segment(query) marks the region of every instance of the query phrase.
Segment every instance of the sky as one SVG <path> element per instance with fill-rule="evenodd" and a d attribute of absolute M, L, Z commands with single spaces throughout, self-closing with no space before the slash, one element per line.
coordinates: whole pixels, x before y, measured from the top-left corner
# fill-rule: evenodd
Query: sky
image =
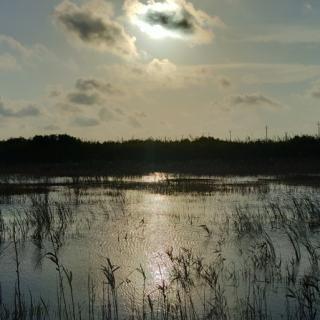
<path fill-rule="evenodd" d="M 228 139 L 230 130 L 233 139 L 264 138 L 266 125 L 272 138 L 302 134 L 316 134 L 320 110 L 320 2 L 316 0 L 167 0 L 160 1 L 125 0 L 22 0 L 0 0 L 0 140 L 12 137 L 65 133 L 88 140 L 114 140 L 136 138 L 171 138 L 175 139 L 207 135 Z"/>

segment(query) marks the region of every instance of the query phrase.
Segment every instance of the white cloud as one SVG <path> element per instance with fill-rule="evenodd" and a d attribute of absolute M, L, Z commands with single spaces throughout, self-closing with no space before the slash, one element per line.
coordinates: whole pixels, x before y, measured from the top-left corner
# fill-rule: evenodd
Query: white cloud
<path fill-rule="evenodd" d="M 19 66 L 15 57 L 9 54 L 5 53 L 6 54 L 0 54 L 0 71 L 5 71 L 18 70 L 19 68 Z"/>
<path fill-rule="evenodd" d="M 188 87 L 204 85 L 204 81 L 208 81 L 216 76 L 212 71 L 203 66 L 179 66 L 167 59 L 154 59 L 147 63 L 123 64 L 118 64 L 105 66 L 101 69 L 107 80 L 118 84 L 124 93 L 129 92 L 131 94 L 153 91 L 161 89 L 168 90 L 175 90 Z"/>
<path fill-rule="evenodd" d="M 131 95 L 135 92 L 147 92 L 161 89 L 172 90 L 191 87 L 208 86 L 217 86 L 225 88 L 235 89 L 240 86 L 258 86 L 267 84 L 278 85 L 286 85 L 296 83 L 302 83 L 320 77 L 320 66 L 316 65 L 280 64 L 236 64 L 180 65 L 176 65 L 169 60 L 165 59 L 154 59 L 147 63 L 122 64 L 108 65 L 100 68 L 101 74 L 105 76 L 106 81 L 112 81 L 119 86 L 124 93 L 130 91 Z"/>
<path fill-rule="evenodd" d="M 38 43 L 28 47 L 24 45 L 20 42 L 14 38 L 3 34 L 0 34 L 0 47 L 2 46 L 10 50 L 21 57 L 22 59 L 27 60 L 36 59 L 41 60 L 45 57 L 49 56 L 53 56 L 52 55 L 49 51 L 46 46 L 43 45 Z"/>

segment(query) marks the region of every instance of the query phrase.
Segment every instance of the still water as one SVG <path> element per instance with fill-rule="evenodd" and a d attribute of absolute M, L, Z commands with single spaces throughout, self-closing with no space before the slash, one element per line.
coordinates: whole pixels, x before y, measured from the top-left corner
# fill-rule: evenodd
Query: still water
<path fill-rule="evenodd" d="M 19 280 L 23 299 L 28 306 L 32 295 L 32 301 L 42 301 L 48 308 L 46 317 L 58 318 L 58 308 L 61 285 L 57 267 L 47 253 L 55 253 L 59 260 L 59 265 L 72 273 L 72 289 L 78 316 L 81 312 L 84 318 L 103 318 L 102 306 L 106 300 L 107 288 L 110 284 L 102 269 L 110 263 L 114 269 L 118 318 L 221 318 L 232 319 L 259 318 L 263 319 L 300 318 L 309 314 L 318 316 L 319 296 L 313 295 L 314 305 L 307 305 L 303 295 L 318 285 L 318 254 L 320 242 L 320 195 L 316 177 L 297 179 L 279 179 L 271 177 L 179 177 L 158 173 L 142 177 L 114 178 L 34 178 L 10 177 L 1 182 L 11 190 L 1 196 L 0 261 L 1 304 L 10 310 L 14 308 L 15 294 L 17 287 L 17 258 L 19 263 Z M 317 283 L 311 288 L 305 288 L 304 280 L 311 275 Z M 63 276 L 67 304 L 71 299 L 65 273 Z M 44 212 L 51 220 L 47 223 L 41 219 Z M 170 304 L 170 311 L 163 310 Z"/>

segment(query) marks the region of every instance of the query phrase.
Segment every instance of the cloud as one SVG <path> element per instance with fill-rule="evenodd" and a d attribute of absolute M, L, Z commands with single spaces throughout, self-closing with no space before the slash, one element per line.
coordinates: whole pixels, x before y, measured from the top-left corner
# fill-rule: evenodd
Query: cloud
<path fill-rule="evenodd" d="M 117 114 L 122 115 L 124 115 L 124 111 L 123 110 L 119 108 L 115 108 L 115 110 L 114 110 Z"/>
<path fill-rule="evenodd" d="M 10 108 L 5 107 L 2 101 L 0 99 L 0 117 L 15 118 L 35 117 L 40 115 L 40 113 L 39 109 L 32 105 L 29 105 L 25 107 L 21 108 L 17 110 L 13 110 Z"/>
<path fill-rule="evenodd" d="M 314 80 L 314 78 L 309 87 L 310 88 L 307 88 L 304 95 L 303 96 L 304 98 L 319 99 L 320 99 L 320 79 Z"/>
<path fill-rule="evenodd" d="M 92 94 L 84 92 L 72 92 L 67 95 L 67 100 L 72 103 L 82 105 L 93 105 L 98 104 L 101 100 L 99 95 L 94 93 Z"/>
<path fill-rule="evenodd" d="M 112 121 L 117 119 L 114 114 L 114 113 L 110 111 L 110 110 L 106 108 L 102 108 L 99 112 L 99 118 L 103 121 L 107 122 Z"/>
<path fill-rule="evenodd" d="M 175 72 L 177 69 L 176 65 L 167 59 L 153 59 L 146 67 L 146 71 L 150 74 L 169 74 Z"/>
<path fill-rule="evenodd" d="M 132 114 L 128 114 L 122 110 L 118 108 L 114 109 L 106 108 L 105 107 L 100 110 L 98 114 L 99 118 L 102 121 L 107 122 L 116 121 L 125 122 L 134 128 L 140 128 L 143 126 L 142 125 L 138 119 L 142 119 L 147 117 L 145 113 L 140 111 L 140 112 L 137 111 Z"/>
<path fill-rule="evenodd" d="M 278 84 L 298 83 L 308 81 L 320 76 L 320 65 L 286 64 L 262 64 L 252 63 L 236 64 L 233 63 L 229 64 L 217 64 L 198 66 L 192 68 L 200 68 L 210 77 L 214 76 L 214 75 L 223 73 L 232 76 L 233 82 L 236 80 L 246 85 Z"/>
<path fill-rule="evenodd" d="M 65 102 L 77 105 L 86 105 L 90 106 L 93 105 L 97 105 L 106 103 L 108 97 L 108 101 L 112 101 L 110 99 L 111 96 L 120 96 L 125 94 L 121 90 L 115 87 L 109 82 L 104 81 L 100 79 L 94 78 L 78 78 L 75 83 L 75 90 L 65 94 L 63 96 L 61 90 L 54 90 L 50 92 L 50 98 L 57 98 L 62 97 Z"/>
<path fill-rule="evenodd" d="M 125 0 L 124 8 L 131 22 L 138 27 L 143 32 L 154 38 L 176 38 L 188 41 L 194 44 L 204 44 L 211 43 L 214 37 L 213 27 L 223 27 L 224 25 L 220 18 L 211 16 L 204 11 L 195 9 L 192 3 L 185 0 L 166 0 L 162 2 L 149 1 L 146 5 L 137 0 Z"/>
<path fill-rule="evenodd" d="M 28 48 L 21 44 L 20 42 L 13 38 L 9 36 L 1 34 L 0 37 L 0 45 L 4 45 L 9 48 L 13 50 L 21 55 L 25 57 L 30 57 L 32 54 L 33 56 L 33 50 L 30 48 Z"/>
<path fill-rule="evenodd" d="M 99 125 L 100 123 L 97 119 L 89 117 L 83 116 L 77 116 L 74 120 L 73 118 L 73 123 L 75 126 L 84 127 L 91 127 Z"/>
<path fill-rule="evenodd" d="M 16 59 L 12 55 L 5 53 L 7 54 L 4 54 L 0 55 L 0 71 L 5 71 L 18 70 L 19 68 L 19 66 Z"/>
<path fill-rule="evenodd" d="M 65 70 L 68 69 L 74 71 L 77 67 L 74 61 L 66 60 L 62 60 L 54 53 L 48 49 L 45 45 L 38 43 L 25 45 L 16 39 L 12 37 L 2 34 L 0 34 L 0 52 L 6 52 L 4 55 L 0 56 L 0 71 L 1 69 L 1 65 L 5 64 L 9 66 L 11 70 L 22 70 L 26 68 L 34 68 L 41 69 L 43 72 L 43 67 L 47 68 L 49 66 L 55 65 Z"/>
<path fill-rule="evenodd" d="M 82 43 L 98 50 L 110 52 L 118 56 L 129 58 L 138 56 L 134 38 L 127 34 L 123 26 L 113 19 L 113 14 L 112 10 L 103 8 L 102 2 L 95 2 L 99 4 L 99 8 L 95 7 L 93 2 L 88 5 L 79 6 L 69 1 L 64 1 L 59 5 L 57 6 L 54 15 L 56 19 L 64 28 L 68 33 L 72 35 Z"/>
<path fill-rule="evenodd" d="M 5 47 L 19 56 L 25 61 L 34 59 L 39 60 L 43 60 L 44 57 L 47 57 L 54 58 L 54 57 L 47 47 L 41 44 L 37 43 L 31 46 L 26 46 L 14 38 L 3 34 L 0 34 L 0 47 Z"/>
<path fill-rule="evenodd" d="M 229 79 L 225 78 L 220 78 L 218 81 L 222 88 L 229 88 L 231 85 L 231 81 Z"/>
<path fill-rule="evenodd" d="M 102 80 L 97 79 L 93 78 L 83 79 L 81 78 L 76 81 L 75 87 L 80 91 L 93 91 L 95 90 L 100 92 L 104 94 L 119 94 L 122 92 L 118 89 L 114 88 L 114 87 L 111 83 L 102 81 Z"/>
<path fill-rule="evenodd" d="M 142 127 L 141 123 L 137 120 L 137 118 L 133 116 L 129 116 L 127 122 L 128 120 L 129 125 L 133 127 L 134 128 L 140 128 Z"/>
<path fill-rule="evenodd" d="M 240 95 L 232 97 L 232 104 L 237 105 L 257 106 L 270 106 L 274 107 L 279 106 L 279 103 L 275 101 L 268 97 L 267 97 L 260 93 L 252 93 L 254 94 L 250 94 Z"/>
<path fill-rule="evenodd" d="M 320 99 L 320 86 L 315 86 L 311 89 L 310 93 L 311 97 L 318 99 Z"/>
<path fill-rule="evenodd" d="M 253 33 L 242 36 L 240 35 L 237 39 L 237 41 L 245 42 L 271 44 L 285 45 L 292 44 L 320 44 L 320 39 L 319 28 L 316 26 L 290 25 L 278 24 L 280 25 L 268 25 L 268 27 L 260 31 L 253 30 Z"/>
<path fill-rule="evenodd" d="M 60 130 L 60 127 L 52 124 L 50 124 L 48 125 L 43 127 L 43 130 L 48 131 L 56 131 Z"/>
<path fill-rule="evenodd" d="M 312 5 L 308 0 L 303 6 L 306 12 L 309 12 L 313 10 L 313 6 Z"/>
<path fill-rule="evenodd" d="M 146 118 L 147 116 L 145 112 L 140 112 L 142 111 L 138 112 L 135 112 L 135 116 L 139 118 Z"/>
<path fill-rule="evenodd" d="M 315 79 L 320 77 L 320 66 L 316 65 L 286 64 L 268 64 L 244 63 L 189 65 L 177 65 L 166 59 L 154 59 L 146 63 L 136 62 L 131 64 L 126 63 L 100 66 L 100 76 L 107 82 L 116 84 L 126 95 L 119 95 L 120 102 L 112 105 L 122 105 L 127 102 L 131 103 L 140 99 L 152 99 L 151 93 L 173 94 L 177 90 L 181 90 L 202 88 L 211 90 L 213 95 L 216 89 L 218 90 L 217 94 L 221 94 L 225 91 L 229 91 L 236 95 L 239 93 L 238 89 L 245 90 L 250 93 L 260 91 L 259 87 L 266 84 L 278 87 L 287 86 L 293 84 L 300 84 L 304 86 Z M 310 97 L 310 90 L 307 95 Z M 285 107 L 284 103 L 280 104 Z"/>
<path fill-rule="evenodd" d="M 63 88 L 62 90 L 61 86 L 56 86 L 58 85 L 54 86 L 51 85 L 47 86 L 46 90 L 47 92 L 47 96 L 50 98 L 57 98 L 61 96 L 62 96 L 63 92 Z"/>
<path fill-rule="evenodd" d="M 54 105 L 55 107 L 59 112 L 59 114 L 75 114 L 81 112 L 81 108 L 78 107 L 80 106 L 67 102 L 63 101 L 59 101 Z"/>
<path fill-rule="evenodd" d="M 144 92 L 154 91 L 163 89 L 174 90 L 188 87 L 201 85 L 205 83 L 210 77 L 213 78 L 213 75 L 208 73 L 204 73 L 202 67 L 194 66 L 180 66 L 176 65 L 167 59 L 154 59 L 147 63 L 121 64 L 103 66 L 104 74 L 108 80 L 118 84 L 123 92 L 128 92 L 132 96 L 136 94 L 140 95 Z"/>

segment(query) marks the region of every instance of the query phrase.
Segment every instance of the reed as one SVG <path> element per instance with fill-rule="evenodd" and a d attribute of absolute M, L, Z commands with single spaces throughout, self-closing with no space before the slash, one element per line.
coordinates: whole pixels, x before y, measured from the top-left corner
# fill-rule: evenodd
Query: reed
<path fill-rule="evenodd" d="M 121 274 L 128 266 L 118 266 L 113 263 L 114 259 L 107 258 L 99 270 L 91 270 L 87 276 L 87 295 L 84 299 L 83 292 L 78 292 L 76 286 L 77 272 L 65 263 L 62 254 L 68 229 L 78 219 L 75 210 L 81 201 L 95 205 L 102 212 L 105 223 L 123 223 L 124 232 L 118 235 L 118 242 L 122 242 L 124 233 L 127 246 L 135 235 L 143 242 L 144 230 L 150 222 L 147 216 L 136 215 L 137 234 L 128 236 L 125 227 L 129 220 L 128 209 L 131 201 L 127 194 L 119 190 L 114 194 L 108 189 L 108 195 L 117 198 L 107 203 L 90 196 L 88 192 L 83 191 L 73 207 L 64 201 L 52 200 L 44 195 L 30 198 L 31 207 L 22 214 L 15 214 L 13 221 L 5 220 L 0 213 L 0 247 L 8 244 L 14 255 L 16 277 L 13 298 L 8 300 L 8 293 L 4 295 L 0 285 L 0 320 L 48 319 L 71 320 L 85 319 L 94 320 L 118 320 L 122 319 L 141 320 L 272 319 L 278 316 L 288 319 L 318 319 L 320 315 L 319 245 L 317 236 L 320 208 L 320 203 L 311 197 L 298 198 L 290 197 L 285 204 L 278 201 L 266 202 L 257 208 L 246 204 L 236 205 L 229 211 L 221 213 L 221 217 L 207 218 L 205 209 L 202 217 L 195 217 L 192 212 L 193 207 L 184 215 L 175 208 L 169 219 L 176 226 L 183 225 L 196 234 L 198 241 L 212 251 L 209 256 L 199 255 L 191 245 L 187 247 L 167 247 L 164 254 L 168 276 L 162 278 L 163 266 L 159 265 L 160 280 L 151 287 L 150 283 L 155 280 L 149 276 L 147 266 L 142 263 L 129 270 L 125 279 Z M 24 285 L 24 273 L 21 262 L 21 244 L 28 241 L 32 242 L 46 252 L 45 256 L 55 269 L 57 278 L 56 301 L 47 301 L 33 292 L 29 292 Z M 275 297 L 287 305 L 287 309 L 280 315 L 273 310 L 272 301 Z M 130 299 L 124 300 L 122 293 L 123 286 L 130 289 Z M 278 235 L 287 246 L 285 254 L 279 247 Z M 238 254 L 234 260 L 227 254 L 227 250 L 232 250 Z M 95 213 L 88 210 L 87 220 Z M 106 197 L 105 193 L 101 193 L 101 197 Z M 77 178 L 72 183 L 79 183 Z"/>

